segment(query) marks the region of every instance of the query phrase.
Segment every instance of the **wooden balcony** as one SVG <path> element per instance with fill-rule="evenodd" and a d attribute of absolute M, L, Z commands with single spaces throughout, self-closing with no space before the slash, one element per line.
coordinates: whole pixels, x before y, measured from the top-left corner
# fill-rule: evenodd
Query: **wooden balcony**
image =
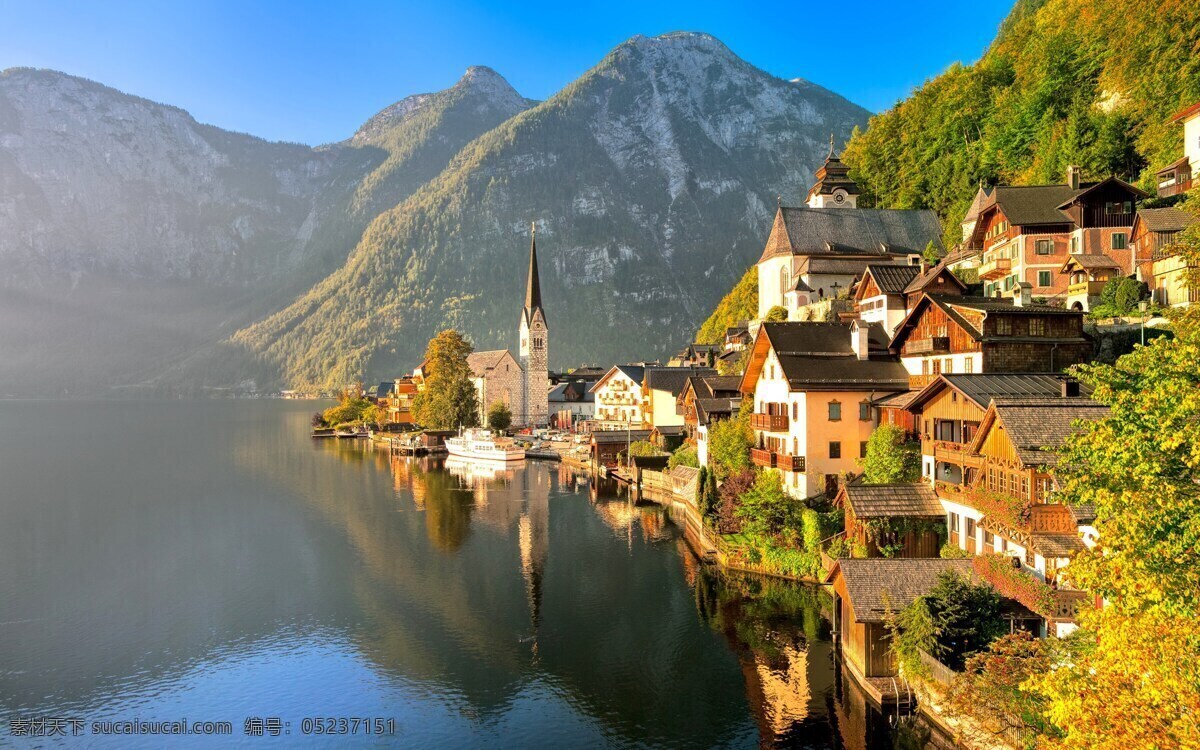
<path fill-rule="evenodd" d="M 775 468 L 776 464 L 776 454 L 768 449 L 753 448 L 751 451 L 751 460 L 754 465 L 767 468 Z"/>
<path fill-rule="evenodd" d="M 934 373 L 931 374 L 909 375 L 909 390 L 920 390 L 938 378 L 940 374 Z"/>
<path fill-rule="evenodd" d="M 765 414 L 755 413 L 751 415 L 751 428 L 774 432 L 784 432 L 788 431 L 789 419 L 787 415 Z"/>
<path fill-rule="evenodd" d="M 1008 275 L 1011 269 L 1011 260 L 1007 258 L 994 258 L 982 263 L 979 268 L 979 277 L 982 279 L 989 279 L 999 278 Z"/>
<path fill-rule="evenodd" d="M 1099 297 L 1107 281 L 1085 281 L 1068 285 L 1067 297 L 1073 297 L 1080 296 L 1095 297 Z"/>
<path fill-rule="evenodd" d="M 942 480 L 936 480 L 934 483 L 935 492 L 938 497 L 957 502 L 964 498 L 966 487 Z"/>
<path fill-rule="evenodd" d="M 947 441 L 933 441 L 933 454 L 936 462 L 947 462 L 964 468 L 982 468 L 986 460 L 982 456 L 971 455 L 966 444 Z"/>
<path fill-rule="evenodd" d="M 1158 197 L 1163 198 L 1184 194 L 1190 190 L 1194 181 L 1190 178 L 1185 180 L 1175 180 L 1159 183 L 1157 191 Z"/>
<path fill-rule="evenodd" d="M 927 338 L 910 340 L 905 346 L 907 354 L 911 354 L 915 355 L 922 354 L 949 353 L 950 349 L 950 341 L 948 336 L 937 336 Z"/>
<path fill-rule="evenodd" d="M 806 472 L 806 462 L 804 456 L 796 456 L 784 454 L 776 454 L 776 462 L 777 468 L 785 471 L 800 472 Z"/>
<path fill-rule="evenodd" d="M 1055 602 L 1053 615 L 1051 619 L 1061 621 L 1074 621 L 1079 610 L 1088 604 L 1091 598 L 1087 592 L 1067 589 L 1059 589 L 1054 591 L 1054 598 Z"/>

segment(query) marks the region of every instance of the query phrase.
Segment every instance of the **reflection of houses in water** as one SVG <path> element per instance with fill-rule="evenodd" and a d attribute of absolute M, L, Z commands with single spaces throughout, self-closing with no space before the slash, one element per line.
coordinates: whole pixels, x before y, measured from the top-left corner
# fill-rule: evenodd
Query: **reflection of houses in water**
<path fill-rule="evenodd" d="M 764 716 L 774 734 L 779 735 L 786 733 L 794 725 L 808 718 L 811 693 L 809 681 L 809 655 L 807 646 L 788 644 L 782 647 L 778 656 L 770 660 L 756 658 L 756 675 L 762 695 Z"/>

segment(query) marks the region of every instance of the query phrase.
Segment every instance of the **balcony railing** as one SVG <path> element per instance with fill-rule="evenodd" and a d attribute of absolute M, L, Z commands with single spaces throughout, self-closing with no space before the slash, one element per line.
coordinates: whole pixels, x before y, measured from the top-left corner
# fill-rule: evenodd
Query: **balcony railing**
<path fill-rule="evenodd" d="M 1078 611 L 1088 603 L 1091 597 L 1087 592 L 1068 589 L 1059 589 L 1054 591 L 1054 606 L 1053 619 L 1074 621 Z"/>
<path fill-rule="evenodd" d="M 1001 277 L 1006 275 L 1010 272 L 1011 266 L 1011 260 L 1008 258 L 994 258 L 981 264 L 979 268 L 979 277 L 983 279 L 991 279 Z"/>
<path fill-rule="evenodd" d="M 964 468 L 978 468 L 983 466 L 985 461 L 983 456 L 970 455 L 967 444 L 945 441 L 934 441 L 933 445 L 935 461 L 952 463 Z"/>
<path fill-rule="evenodd" d="M 1082 296 L 1097 297 L 1102 293 L 1103 289 L 1107 282 L 1105 281 L 1085 281 L 1068 285 L 1068 297 Z"/>
<path fill-rule="evenodd" d="M 775 452 L 768 449 L 755 448 L 751 450 L 751 460 L 754 465 L 769 468 L 777 468 L 784 471 L 805 472 L 806 462 L 805 456 L 796 456 Z"/>
<path fill-rule="evenodd" d="M 752 428 L 775 432 L 788 430 L 788 417 L 786 414 L 782 415 L 753 413 L 751 416 L 751 424 Z"/>
<path fill-rule="evenodd" d="M 966 488 L 961 485 L 956 484 L 942 480 L 935 480 L 934 484 L 935 492 L 939 498 L 943 498 L 956 501 L 962 499 L 965 493 Z"/>
<path fill-rule="evenodd" d="M 1190 190 L 1193 182 L 1191 178 L 1184 180 L 1171 180 L 1159 184 L 1157 192 L 1159 197 L 1164 198 L 1184 194 Z"/>
<path fill-rule="evenodd" d="M 776 454 L 768 449 L 761 449 L 755 448 L 751 450 L 751 460 L 754 465 L 767 468 L 774 468 L 776 465 Z"/>
<path fill-rule="evenodd" d="M 920 339 L 915 339 L 908 342 L 906 346 L 907 353 L 914 354 L 948 353 L 950 349 L 949 336 L 937 336 Z"/>

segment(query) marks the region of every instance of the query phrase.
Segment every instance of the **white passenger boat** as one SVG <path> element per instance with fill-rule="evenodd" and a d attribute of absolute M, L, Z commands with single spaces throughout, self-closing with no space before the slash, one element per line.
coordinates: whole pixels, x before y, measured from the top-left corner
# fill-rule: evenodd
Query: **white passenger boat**
<path fill-rule="evenodd" d="M 525 460 L 525 449 L 516 446 L 510 441 L 496 438 L 489 430 L 469 429 L 452 438 L 448 438 L 444 441 L 449 454 L 457 457 L 480 460 L 501 461 L 510 461 Z"/>

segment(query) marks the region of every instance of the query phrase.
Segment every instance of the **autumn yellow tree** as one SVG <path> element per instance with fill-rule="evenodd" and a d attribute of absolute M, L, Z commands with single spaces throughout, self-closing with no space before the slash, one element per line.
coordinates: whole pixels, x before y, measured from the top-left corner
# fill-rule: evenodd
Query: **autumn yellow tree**
<path fill-rule="evenodd" d="M 1111 407 L 1110 417 L 1088 425 L 1068 443 L 1058 468 L 1062 499 L 1072 504 L 1094 504 L 1099 541 L 1095 548 L 1076 557 L 1066 571 L 1072 583 L 1104 598 L 1105 607 L 1083 611 L 1075 648 L 1051 670 L 1030 680 L 1026 687 L 1047 697 L 1047 718 L 1063 731 L 1062 739 L 1049 742 L 1053 747 L 1106 749 L 1200 747 L 1200 310 L 1194 307 L 1173 317 L 1174 338 L 1158 338 L 1112 364 L 1082 367 L 1080 377 L 1095 388 L 1093 397 Z M 1200 262 L 1200 231 L 1193 227 L 1185 237 L 1184 253 Z"/>

